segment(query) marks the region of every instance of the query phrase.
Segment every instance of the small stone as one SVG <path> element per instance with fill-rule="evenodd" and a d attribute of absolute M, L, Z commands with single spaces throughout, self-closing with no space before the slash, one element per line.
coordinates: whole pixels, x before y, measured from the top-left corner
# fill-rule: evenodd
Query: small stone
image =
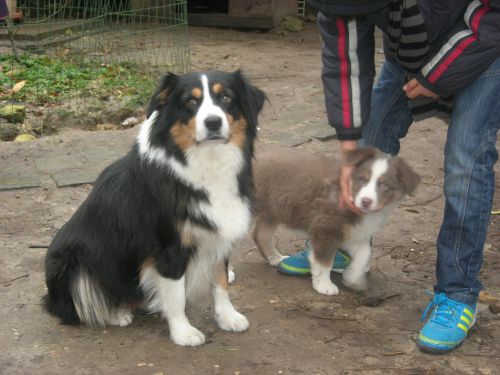
<path fill-rule="evenodd" d="M 292 32 L 298 32 L 302 30 L 303 26 L 302 22 L 299 18 L 291 16 L 287 16 L 281 21 L 280 25 L 284 30 Z"/>
<path fill-rule="evenodd" d="M 36 139 L 36 137 L 30 134 L 19 134 L 14 140 L 14 142 L 24 142 L 31 141 Z"/>
<path fill-rule="evenodd" d="M 114 124 L 109 124 L 110 123 L 106 124 L 100 124 L 96 125 L 96 130 L 118 130 L 122 128 L 118 125 Z"/>
<path fill-rule="evenodd" d="M 492 313 L 497 314 L 499 314 L 500 312 L 500 304 L 496 303 L 497 304 L 491 304 L 489 305 L 489 309 Z"/>

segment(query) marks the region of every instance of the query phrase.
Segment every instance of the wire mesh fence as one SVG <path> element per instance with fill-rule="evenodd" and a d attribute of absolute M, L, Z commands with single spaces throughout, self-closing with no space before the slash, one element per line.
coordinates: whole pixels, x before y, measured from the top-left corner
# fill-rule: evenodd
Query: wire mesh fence
<path fill-rule="evenodd" d="M 0 20 L 0 108 L 13 105 L 24 108 L 23 126 L 30 132 L 42 132 L 50 130 L 49 123 L 64 116 L 66 121 L 86 114 L 89 122 L 106 122 L 110 119 L 95 118 L 102 110 L 109 114 L 114 108 L 117 112 L 130 111 L 146 103 L 160 75 L 168 72 L 187 72 L 190 68 L 190 52 L 187 34 L 187 1 L 165 0 L 0 0 L 7 5 L 9 15 Z M 60 115 L 55 119 L 54 112 Z"/>

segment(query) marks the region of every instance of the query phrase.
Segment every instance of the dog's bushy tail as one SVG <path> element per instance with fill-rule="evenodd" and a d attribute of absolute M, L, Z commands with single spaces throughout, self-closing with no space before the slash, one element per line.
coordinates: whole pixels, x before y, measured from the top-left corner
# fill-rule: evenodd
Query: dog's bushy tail
<path fill-rule="evenodd" d="M 71 275 L 75 274 L 76 265 L 70 263 L 66 263 L 63 259 L 58 259 L 48 256 L 46 260 L 46 284 L 48 289 L 48 293 L 42 299 L 46 310 L 51 314 L 60 318 L 61 323 L 73 325 L 81 323 L 79 319 L 71 293 Z"/>

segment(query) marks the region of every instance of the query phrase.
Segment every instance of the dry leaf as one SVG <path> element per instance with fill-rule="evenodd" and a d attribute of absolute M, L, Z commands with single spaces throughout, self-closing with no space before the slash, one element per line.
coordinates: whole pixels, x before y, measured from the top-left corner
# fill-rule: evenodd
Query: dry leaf
<path fill-rule="evenodd" d="M 16 93 L 20 91 L 25 85 L 26 84 L 26 80 L 22 80 L 14 85 L 12 89 L 12 93 Z"/>
<path fill-rule="evenodd" d="M 484 290 L 479 293 L 479 301 L 485 303 L 497 302 L 497 298 L 493 296 Z"/>

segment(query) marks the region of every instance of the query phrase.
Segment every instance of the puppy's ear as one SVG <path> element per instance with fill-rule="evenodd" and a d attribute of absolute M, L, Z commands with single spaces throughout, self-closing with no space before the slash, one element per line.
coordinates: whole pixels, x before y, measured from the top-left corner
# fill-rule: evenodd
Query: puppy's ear
<path fill-rule="evenodd" d="M 343 161 L 345 165 L 351 166 L 355 166 L 359 165 L 365 161 L 374 157 L 380 152 L 376 148 L 372 147 L 363 148 L 347 151 L 343 156 Z"/>
<path fill-rule="evenodd" d="M 150 100 L 147 117 L 150 117 L 151 114 L 162 106 L 166 104 L 169 96 L 173 90 L 178 80 L 178 76 L 173 73 L 169 73 L 163 77 L 161 82 L 156 91 Z"/>
<path fill-rule="evenodd" d="M 249 82 L 239 68 L 233 75 L 241 102 L 240 105 L 244 116 L 250 126 L 255 129 L 258 124 L 258 115 L 263 108 L 264 102 L 267 98 L 266 94 L 258 88 L 250 84 Z"/>
<path fill-rule="evenodd" d="M 412 169 L 403 159 L 399 157 L 395 157 L 396 159 L 396 164 L 397 168 L 398 178 L 403 184 L 405 189 L 405 193 L 409 195 L 409 196 L 413 196 L 416 188 L 420 181 L 420 176 L 415 172 Z"/>

